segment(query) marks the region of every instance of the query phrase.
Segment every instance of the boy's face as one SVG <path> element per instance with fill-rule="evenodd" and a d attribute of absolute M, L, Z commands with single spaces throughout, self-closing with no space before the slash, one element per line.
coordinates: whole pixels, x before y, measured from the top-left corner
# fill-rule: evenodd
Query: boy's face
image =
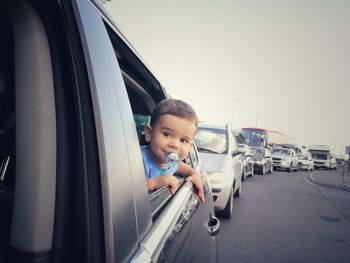
<path fill-rule="evenodd" d="M 175 152 L 179 155 L 179 159 L 182 160 L 186 158 L 190 149 L 192 145 L 193 141 L 196 131 L 196 124 L 186 119 L 167 114 L 159 117 L 158 122 L 152 128 L 149 124 L 145 128 L 145 137 L 147 142 L 149 142 L 152 154 L 158 163 L 163 164 L 165 163 L 167 153 L 171 152 Z"/>

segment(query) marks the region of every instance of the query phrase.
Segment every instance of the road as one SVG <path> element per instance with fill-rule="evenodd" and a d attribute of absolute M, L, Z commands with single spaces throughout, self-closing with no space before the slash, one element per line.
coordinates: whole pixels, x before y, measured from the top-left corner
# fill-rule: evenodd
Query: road
<path fill-rule="evenodd" d="M 350 192 L 328 188 L 313 184 L 307 178 L 308 172 L 294 172 L 274 171 L 273 175 L 256 175 L 252 178 L 248 178 L 242 185 L 242 194 L 240 198 L 235 198 L 233 217 L 229 219 L 220 219 L 221 229 L 218 245 L 219 249 L 219 262 L 257 262 L 261 263 L 288 262 L 292 263 L 299 262 L 316 262 L 321 263 L 350 262 Z"/>

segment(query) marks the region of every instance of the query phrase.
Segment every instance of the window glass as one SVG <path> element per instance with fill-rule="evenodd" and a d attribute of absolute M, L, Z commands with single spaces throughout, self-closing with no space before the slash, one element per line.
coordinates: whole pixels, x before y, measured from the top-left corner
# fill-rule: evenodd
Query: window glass
<path fill-rule="evenodd" d="M 190 160 L 191 158 L 192 167 L 195 168 L 197 167 L 199 162 L 197 153 L 193 145 L 190 150 L 189 154 Z"/>
<path fill-rule="evenodd" d="M 228 147 L 227 134 L 225 129 L 199 128 L 195 137 L 195 141 L 197 148 L 200 152 L 210 152 L 220 154 L 229 152 L 228 151 Z"/>

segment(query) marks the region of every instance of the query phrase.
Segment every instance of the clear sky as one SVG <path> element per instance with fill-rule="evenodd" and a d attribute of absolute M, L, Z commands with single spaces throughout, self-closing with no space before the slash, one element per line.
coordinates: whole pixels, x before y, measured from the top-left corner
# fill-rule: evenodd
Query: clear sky
<path fill-rule="evenodd" d="M 140 54 L 172 97 L 185 100 L 193 106 L 201 120 L 213 123 L 229 123 L 235 128 L 255 126 L 279 131 L 295 138 L 299 145 L 326 144 L 333 148 L 335 154 L 344 153 L 344 147 L 350 143 L 350 0 L 219 0 L 215 1 L 207 0 L 140 0 L 114 1 L 106 5 L 113 15 L 120 29 Z"/>

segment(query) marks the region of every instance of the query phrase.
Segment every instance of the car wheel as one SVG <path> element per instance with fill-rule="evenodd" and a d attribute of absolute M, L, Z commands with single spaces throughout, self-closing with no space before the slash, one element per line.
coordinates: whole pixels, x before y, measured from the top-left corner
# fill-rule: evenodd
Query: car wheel
<path fill-rule="evenodd" d="M 234 196 L 236 197 L 240 197 L 241 193 L 241 189 L 242 185 L 240 183 L 240 185 L 236 191 L 235 190 Z"/>
<path fill-rule="evenodd" d="M 226 205 L 224 209 L 224 210 L 221 211 L 217 214 L 221 217 L 226 218 L 231 218 L 233 210 L 233 190 L 235 189 L 231 188 L 230 195 Z"/>
<path fill-rule="evenodd" d="M 242 172 L 242 174 L 241 181 L 245 181 L 246 179 L 246 173 L 245 168 Z"/>
<path fill-rule="evenodd" d="M 298 166 L 296 166 L 294 170 L 296 172 L 298 172 Z"/>
<path fill-rule="evenodd" d="M 252 177 L 254 176 L 254 167 L 252 167 L 251 170 L 251 172 L 249 176 Z"/>

